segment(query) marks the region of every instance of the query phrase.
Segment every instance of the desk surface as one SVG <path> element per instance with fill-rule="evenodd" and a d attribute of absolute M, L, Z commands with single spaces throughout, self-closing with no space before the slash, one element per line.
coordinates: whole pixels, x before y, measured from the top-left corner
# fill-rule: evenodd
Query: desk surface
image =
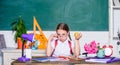
<path fill-rule="evenodd" d="M 16 60 L 14 61 L 13 61 L 11 65 L 120 65 L 120 62 L 115 62 L 106 64 L 98 63 L 93 63 L 85 62 L 84 60 L 78 61 L 70 60 L 72 61 L 52 61 L 42 62 L 30 61 L 25 63 L 19 62 Z"/>

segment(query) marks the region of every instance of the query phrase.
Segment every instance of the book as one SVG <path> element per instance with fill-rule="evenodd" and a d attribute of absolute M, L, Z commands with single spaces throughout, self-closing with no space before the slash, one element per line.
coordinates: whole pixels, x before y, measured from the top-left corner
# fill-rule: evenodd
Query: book
<path fill-rule="evenodd" d="M 53 57 L 49 58 L 49 61 L 68 61 L 70 59 L 66 58 L 62 58 L 56 57 Z"/>
<path fill-rule="evenodd" d="M 32 60 L 39 62 L 43 62 L 50 61 L 68 61 L 69 59 L 60 58 L 56 57 L 44 57 L 40 58 L 33 58 Z"/>
<path fill-rule="evenodd" d="M 115 58 L 110 59 L 112 60 L 107 61 L 107 63 L 116 62 L 120 62 L 120 58 L 115 57 Z"/>
<path fill-rule="evenodd" d="M 49 59 L 45 57 L 46 58 L 32 58 L 32 60 L 39 62 L 44 62 L 49 61 Z"/>
<path fill-rule="evenodd" d="M 106 58 L 89 58 L 85 59 L 85 62 L 89 62 L 102 63 L 108 63 L 120 61 L 120 58 L 113 57 L 110 57 Z"/>
<path fill-rule="evenodd" d="M 102 63 L 107 63 L 107 61 L 111 60 L 109 59 L 95 59 L 91 58 L 93 59 L 86 59 L 85 62 L 91 62 Z"/>

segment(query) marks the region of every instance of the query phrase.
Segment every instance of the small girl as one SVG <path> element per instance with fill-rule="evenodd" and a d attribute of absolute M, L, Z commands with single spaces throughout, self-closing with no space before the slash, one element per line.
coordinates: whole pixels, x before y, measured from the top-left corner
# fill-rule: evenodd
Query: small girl
<path fill-rule="evenodd" d="M 59 23 L 56 29 L 56 33 L 55 34 L 51 34 L 48 40 L 47 50 L 46 54 L 48 55 L 46 56 L 53 56 L 57 57 L 61 56 L 68 57 L 74 55 L 72 56 L 78 57 L 80 53 L 80 45 L 79 40 L 82 36 L 80 32 L 75 38 L 75 44 L 71 39 L 68 25 L 64 23 L 60 23 L 60 25 Z"/>

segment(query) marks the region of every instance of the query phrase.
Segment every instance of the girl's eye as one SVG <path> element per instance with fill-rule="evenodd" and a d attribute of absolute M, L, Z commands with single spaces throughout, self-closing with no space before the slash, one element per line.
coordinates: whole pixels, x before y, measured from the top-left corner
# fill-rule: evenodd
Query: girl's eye
<path fill-rule="evenodd" d="M 62 33 L 64 34 L 56 34 L 61 37 L 66 36 L 66 34 Z"/>
<path fill-rule="evenodd" d="M 65 36 L 65 34 L 61 34 L 64 36 Z"/>

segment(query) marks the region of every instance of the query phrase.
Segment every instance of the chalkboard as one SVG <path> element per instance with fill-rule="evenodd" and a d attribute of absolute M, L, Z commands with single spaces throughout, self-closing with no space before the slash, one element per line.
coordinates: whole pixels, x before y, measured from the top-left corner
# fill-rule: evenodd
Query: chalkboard
<path fill-rule="evenodd" d="M 27 28 L 27 30 L 33 30 L 33 16 L 35 16 L 38 22 L 42 29 L 42 30 L 47 31 L 53 31 L 55 30 L 58 23 L 63 22 L 67 23 L 72 31 L 104 31 L 108 31 L 108 0 L 0 0 L 0 30 L 11 30 L 11 26 L 10 25 L 14 20 L 20 16 L 22 16 L 23 19 Z"/>

